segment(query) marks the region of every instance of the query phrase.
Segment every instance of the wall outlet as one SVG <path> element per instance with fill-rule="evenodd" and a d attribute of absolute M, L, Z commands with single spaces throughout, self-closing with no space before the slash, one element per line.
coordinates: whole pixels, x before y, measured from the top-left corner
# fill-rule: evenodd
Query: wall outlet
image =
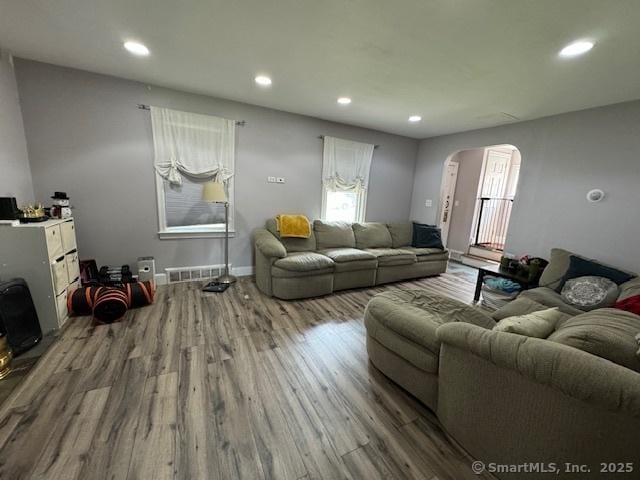
<path fill-rule="evenodd" d="M 268 176 L 267 178 L 267 182 L 270 183 L 276 183 L 276 177 L 272 176 Z"/>
<path fill-rule="evenodd" d="M 281 177 L 277 177 L 276 179 L 276 183 L 285 183 L 285 178 Z"/>
<path fill-rule="evenodd" d="M 426 199 L 425 203 L 425 207 L 432 207 L 433 205 L 433 203 L 431 199 Z"/>

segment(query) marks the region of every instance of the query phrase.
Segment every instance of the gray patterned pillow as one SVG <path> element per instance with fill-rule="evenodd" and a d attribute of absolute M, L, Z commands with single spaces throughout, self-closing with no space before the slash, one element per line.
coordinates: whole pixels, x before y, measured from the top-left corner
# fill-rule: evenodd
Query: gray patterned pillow
<path fill-rule="evenodd" d="M 561 296 L 565 302 L 579 309 L 587 311 L 607 307 L 615 303 L 619 293 L 619 289 L 615 282 L 604 277 L 592 276 L 583 276 L 568 280 L 564 285 L 561 292 Z"/>

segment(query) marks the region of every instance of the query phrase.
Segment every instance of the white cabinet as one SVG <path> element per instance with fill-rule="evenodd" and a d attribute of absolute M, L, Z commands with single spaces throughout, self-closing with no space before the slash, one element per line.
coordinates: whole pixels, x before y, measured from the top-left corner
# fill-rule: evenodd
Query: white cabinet
<path fill-rule="evenodd" d="M 61 220 L 49 220 L 45 222 L 14 226 L 0 225 L 0 280 L 7 280 L 18 277 L 26 280 L 32 295 L 41 327 L 44 333 L 60 328 L 68 320 L 67 305 L 67 294 L 79 286 L 79 265 L 74 220 L 69 218 Z"/>

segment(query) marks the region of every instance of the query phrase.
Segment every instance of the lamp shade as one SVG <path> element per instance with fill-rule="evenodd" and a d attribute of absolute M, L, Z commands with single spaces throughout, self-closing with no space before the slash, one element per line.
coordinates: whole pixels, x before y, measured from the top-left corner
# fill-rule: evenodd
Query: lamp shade
<path fill-rule="evenodd" d="M 208 182 L 204 183 L 202 193 L 202 200 L 206 202 L 217 203 L 227 203 L 227 196 L 224 187 L 223 183 L 212 181 Z"/>

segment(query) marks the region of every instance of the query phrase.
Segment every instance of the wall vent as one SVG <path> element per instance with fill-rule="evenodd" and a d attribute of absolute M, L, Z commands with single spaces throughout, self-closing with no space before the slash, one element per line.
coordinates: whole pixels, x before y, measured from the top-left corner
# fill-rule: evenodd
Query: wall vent
<path fill-rule="evenodd" d="M 189 266 L 165 268 L 167 283 L 171 284 L 175 283 L 193 281 L 202 281 L 217 277 L 221 274 L 224 268 L 224 265 L 221 264 L 217 265 Z"/>

